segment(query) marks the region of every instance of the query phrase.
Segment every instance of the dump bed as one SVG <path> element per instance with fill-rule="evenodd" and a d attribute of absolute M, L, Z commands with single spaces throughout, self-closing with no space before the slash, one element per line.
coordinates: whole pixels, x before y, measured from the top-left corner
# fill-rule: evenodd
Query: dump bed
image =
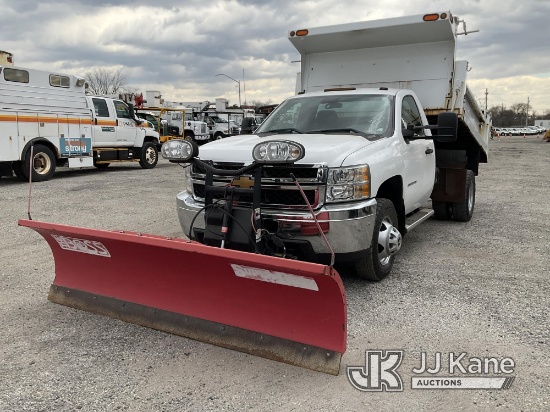
<path fill-rule="evenodd" d="M 481 109 L 466 85 L 467 61 L 457 61 L 455 57 L 458 19 L 447 12 L 354 23 L 297 30 L 289 32 L 289 39 L 301 55 L 300 91 L 308 92 L 319 91 L 329 88 L 354 87 L 358 88 L 381 87 L 411 89 L 417 94 L 429 119 L 434 118 L 442 111 L 454 111 L 459 115 L 461 130 L 465 136 L 475 140 L 483 152 L 482 161 L 486 161 L 486 157 L 491 121 Z"/>

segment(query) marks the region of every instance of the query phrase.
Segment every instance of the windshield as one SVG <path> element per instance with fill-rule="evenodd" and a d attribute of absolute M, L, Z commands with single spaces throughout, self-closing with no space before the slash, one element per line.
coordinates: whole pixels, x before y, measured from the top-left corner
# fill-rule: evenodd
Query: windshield
<path fill-rule="evenodd" d="M 227 120 L 221 119 L 220 117 L 216 116 L 210 116 L 210 120 L 211 119 L 216 123 L 227 123 Z"/>
<path fill-rule="evenodd" d="M 393 132 L 393 97 L 385 95 L 363 95 L 359 94 L 327 95 L 318 96 L 305 96 L 298 98 L 291 98 L 282 103 L 261 125 L 255 134 L 288 133 L 336 133 L 343 134 L 352 133 L 370 137 L 390 136 Z"/>

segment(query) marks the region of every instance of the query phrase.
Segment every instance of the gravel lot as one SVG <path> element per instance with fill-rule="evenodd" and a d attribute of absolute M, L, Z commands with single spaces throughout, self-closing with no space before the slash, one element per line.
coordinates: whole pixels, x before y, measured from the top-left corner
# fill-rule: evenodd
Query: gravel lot
<path fill-rule="evenodd" d="M 491 144 L 490 163 L 482 166 L 477 181 L 477 201 L 473 220 L 467 224 L 429 220 L 407 236 L 391 276 L 380 284 L 365 283 L 342 273 L 348 299 L 349 320 L 348 349 L 343 358 L 340 376 L 334 377 L 224 349 L 51 303 L 45 298 L 54 276 L 53 258 L 47 244 L 36 232 L 17 226 L 17 219 L 26 217 L 28 186 L 14 179 L 0 178 L 0 285 L 1 332 L 0 337 L 0 411 L 158 411 L 251 410 L 317 411 L 324 410 L 491 411 L 495 410 L 530 411 L 550 410 L 549 288 L 550 212 L 550 144 L 536 137 L 495 139 Z M 33 185 L 32 216 L 37 220 L 102 229 L 122 229 L 172 236 L 182 236 L 175 210 L 175 197 L 181 186 L 180 167 L 161 160 L 154 170 L 141 170 L 137 164 L 110 167 L 106 170 L 60 171 L 52 181 Z M 516 363 L 513 386 L 507 390 L 411 390 L 412 369 L 418 366 L 421 351 L 433 357 L 434 352 L 468 352 L 467 357 L 512 357 Z M 346 376 L 346 366 L 364 366 L 366 349 L 403 349 L 406 355 L 399 369 L 405 388 L 403 393 L 367 393 L 353 389 Z"/>

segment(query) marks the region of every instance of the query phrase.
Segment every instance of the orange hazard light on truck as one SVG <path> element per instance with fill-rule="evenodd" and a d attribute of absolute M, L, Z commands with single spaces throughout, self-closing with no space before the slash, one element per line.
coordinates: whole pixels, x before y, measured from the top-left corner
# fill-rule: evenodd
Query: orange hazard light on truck
<path fill-rule="evenodd" d="M 447 13 L 443 13 L 439 14 L 438 13 L 435 13 L 431 14 L 427 14 L 423 16 L 423 20 L 426 21 L 435 21 L 439 19 L 441 19 L 443 20 L 447 18 Z"/>
<path fill-rule="evenodd" d="M 307 29 L 301 29 L 296 31 L 292 31 L 288 34 L 290 34 L 290 37 L 299 36 L 305 36 L 309 33 Z"/>

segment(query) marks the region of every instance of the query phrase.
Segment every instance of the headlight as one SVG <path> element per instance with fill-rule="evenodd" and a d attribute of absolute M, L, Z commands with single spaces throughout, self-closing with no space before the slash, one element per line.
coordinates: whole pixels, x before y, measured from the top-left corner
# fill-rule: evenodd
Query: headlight
<path fill-rule="evenodd" d="M 161 151 L 161 155 L 166 159 L 172 162 L 187 162 L 192 158 L 198 156 L 198 147 L 195 142 L 180 140 L 169 140 L 162 145 Z"/>
<path fill-rule="evenodd" d="M 292 163 L 303 158 L 305 154 L 305 149 L 301 144 L 289 141 L 268 141 L 259 144 L 254 147 L 252 155 L 255 161 L 261 163 Z"/>
<path fill-rule="evenodd" d="M 327 196 L 327 202 L 337 202 L 370 198 L 370 170 L 368 165 L 339 168 L 330 168 L 328 177 L 326 198 Z"/>

